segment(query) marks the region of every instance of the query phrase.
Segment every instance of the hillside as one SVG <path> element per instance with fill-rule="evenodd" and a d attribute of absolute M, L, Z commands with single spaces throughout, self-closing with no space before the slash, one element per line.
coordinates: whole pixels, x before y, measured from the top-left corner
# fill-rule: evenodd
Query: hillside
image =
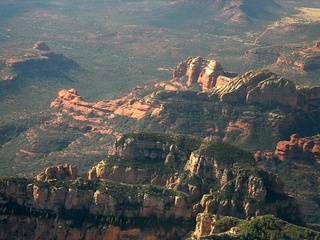
<path fill-rule="evenodd" d="M 1 219 L 1 238 L 25 236 L 31 238 L 46 236 L 50 238 L 77 239 L 81 236 L 88 238 L 117 238 L 126 235 L 130 240 L 149 236 L 158 239 L 184 239 L 195 226 L 195 219 L 198 225 L 203 224 L 200 215 L 210 213 L 231 216 L 244 219 L 269 213 L 292 223 L 304 225 L 300 208 L 295 199 L 288 196 L 283 192 L 283 184 L 277 176 L 258 169 L 250 153 L 219 141 L 193 137 L 186 135 L 141 133 L 125 135 L 116 141 L 109 156 L 91 169 L 86 176 L 79 177 L 76 167 L 67 164 L 48 168 L 33 179 L 3 178 L 0 182 L 1 201 L 0 206 L 2 212 Z M 306 229 L 304 234 L 319 234 L 310 230 Z M 245 226 L 242 231 L 252 231 Z"/>
<path fill-rule="evenodd" d="M 170 78 L 172 66 L 188 56 L 204 56 L 215 59 L 232 71 L 245 72 L 251 69 L 267 68 L 280 75 L 286 74 L 286 69 L 280 68 L 271 69 L 270 62 L 256 61 L 256 58 L 247 57 L 246 53 L 252 49 L 261 48 L 273 49 L 278 46 L 287 50 L 286 45 L 301 44 L 302 46 L 311 45 L 318 39 L 319 22 L 312 14 L 320 5 L 310 0 L 303 3 L 288 1 L 207 1 L 114 1 L 66 1 L 39 0 L 23 3 L 7 0 L 0 3 L 0 19 L 3 23 L 0 28 L 0 58 L 4 62 L 11 58 L 24 56 L 38 40 L 44 41 L 54 53 L 72 60 L 87 71 L 74 70 L 66 73 L 60 63 L 55 70 L 44 76 L 32 74 L 20 75 L 19 86 L 8 88 L 1 92 L 1 105 L 3 114 L 9 114 L 17 109 L 26 109 L 33 112 L 29 105 L 35 105 L 42 110 L 49 104 L 47 96 L 53 97 L 60 88 L 75 88 L 87 99 L 94 101 L 116 98 L 120 94 L 127 93 L 136 86 L 151 85 L 156 82 Z M 286 76 L 297 84 L 317 84 L 318 74 L 303 74 L 298 73 Z M 13 73 L 8 70 L 3 75 L 8 76 Z"/>
<path fill-rule="evenodd" d="M 84 100 L 75 89 L 59 91 L 57 98 L 51 103 L 51 110 L 38 115 L 34 119 L 27 117 L 19 123 L 12 124 L 9 119 L 4 121 L 1 130 L 3 136 L 1 154 L 3 159 L 2 164 L 3 173 L 10 174 L 24 174 L 29 173 L 31 177 L 37 170 L 41 170 L 53 163 L 60 164 L 67 162 L 79 165 L 81 173 L 90 166 L 106 155 L 113 140 L 124 133 L 144 131 L 192 134 L 207 137 L 217 138 L 243 148 L 253 151 L 273 150 L 278 140 L 288 138 L 293 133 L 297 133 L 302 137 L 317 134 L 319 130 L 319 87 L 298 87 L 291 81 L 269 71 L 251 71 L 238 75 L 233 73 L 234 78 L 227 78 L 231 74 L 223 70 L 210 70 L 210 65 L 202 65 L 204 70 L 195 68 L 187 73 L 195 78 L 196 83 L 192 83 L 190 77 L 186 85 L 183 78 L 157 84 L 155 88 L 146 88 L 138 87 L 126 96 L 113 100 L 103 100 L 96 102 L 89 102 Z M 196 88 L 199 84 L 213 87 L 206 92 L 187 90 Z M 16 168 L 18 163 L 25 166 L 25 172 Z M 173 74 L 177 76 L 177 72 L 183 66 L 179 63 Z"/>
<path fill-rule="evenodd" d="M 115 139 L 132 132 L 151 132 L 179 134 L 186 134 L 220 140 L 249 150 L 253 153 L 259 150 L 261 154 L 255 160 L 261 168 L 280 174 L 286 183 L 286 191 L 297 197 L 306 212 L 305 219 L 309 222 L 317 223 L 318 215 L 318 196 L 317 191 L 308 179 L 318 178 L 319 172 L 316 149 L 304 165 L 277 164 L 279 161 L 293 155 L 287 148 L 291 143 L 280 143 L 280 139 L 288 139 L 292 133 L 296 133 L 304 139 L 319 133 L 319 87 L 315 86 L 304 87 L 296 86 L 293 82 L 267 70 L 251 71 L 241 74 L 231 73 L 225 70 L 216 61 L 191 57 L 177 65 L 173 71 L 174 79 L 156 84 L 155 88 L 146 88 L 138 87 L 129 94 L 119 99 L 94 102 L 85 101 L 75 89 L 61 90 L 51 105 L 51 109 L 33 118 L 27 118 L 13 124 L 9 122 L 3 125 L 1 132 L 3 136 L 1 154 L 2 159 L 1 166 L 3 175 L 31 177 L 53 165 L 66 164 L 78 165 L 80 175 L 85 174 L 93 165 L 97 164 L 112 151 L 112 144 Z M 292 179 L 299 179 L 313 165 L 314 172 L 305 177 L 306 181 L 302 188 L 295 188 Z M 296 178 L 292 178 L 289 172 L 299 173 Z M 298 161 L 303 161 L 303 155 L 297 155 Z M 206 91 L 195 91 L 205 86 Z M 267 152 L 265 155 L 267 160 L 258 160 L 264 158 L 263 152 Z M 103 167 L 105 162 L 97 166 Z M 93 171 L 92 176 L 98 175 Z"/>
<path fill-rule="evenodd" d="M 302 2 L 286 0 L 141 0 L 137 1 L 127 0 L 30 0 L 23 1 L 1 0 L 0 8 L 0 239 L 129 239 L 136 240 L 173 239 L 319 239 L 320 209 L 319 181 L 320 177 L 320 1 L 308 0 Z"/>

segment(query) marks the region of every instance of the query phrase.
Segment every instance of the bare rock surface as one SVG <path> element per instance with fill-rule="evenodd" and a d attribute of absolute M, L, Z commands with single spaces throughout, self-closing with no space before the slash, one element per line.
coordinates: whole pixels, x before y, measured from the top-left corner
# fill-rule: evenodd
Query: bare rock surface
<path fill-rule="evenodd" d="M 39 174 L 35 177 L 37 181 L 59 180 L 73 180 L 77 178 L 78 176 L 78 170 L 76 166 L 73 166 L 69 164 L 67 164 L 63 165 L 53 166 L 48 168 L 43 172 Z"/>

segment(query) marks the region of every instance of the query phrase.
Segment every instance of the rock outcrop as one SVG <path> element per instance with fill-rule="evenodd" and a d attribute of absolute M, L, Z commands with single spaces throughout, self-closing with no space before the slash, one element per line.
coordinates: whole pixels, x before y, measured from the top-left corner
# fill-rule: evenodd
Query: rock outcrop
<path fill-rule="evenodd" d="M 317 222 L 319 213 L 320 213 L 318 201 L 319 197 L 319 185 L 316 180 L 319 178 L 320 148 L 320 138 L 319 134 L 314 136 L 306 137 L 301 137 L 297 134 L 292 134 L 289 140 L 283 140 L 278 142 L 274 152 L 258 152 L 254 155 L 258 166 L 262 169 L 278 174 L 285 183 L 285 190 L 290 196 L 294 196 L 299 202 L 303 208 L 304 218 L 309 222 Z"/>
<path fill-rule="evenodd" d="M 73 180 L 67 180 L 77 175 L 75 169 L 68 165 L 49 168 L 43 173 L 37 176 L 35 180 L 3 179 L 0 183 L 0 207 L 6 216 L 12 210 L 19 209 L 21 216 L 27 217 L 28 221 L 33 222 L 32 217 L 42 214 L 48 221 L 42 229 L 46 229 L 51 226 L 50 236 L 56 236 L 56 222 L 65 221 L 66 232 L 73 232 L 74 236 L 64 233 L 62 238 L 76 239 L 78 235 L 86 236 L 90 233 L 94 237 L 99 228 L 100 234 L 109 236 L 120 236 L 124 230 L 124 226 L 131 229 L 136 237 L 140 238 L 146 234 L 145 228 L 137 229 L 133 228 L 140 221 L 152 222 L 152 228 L 160 229 L 165 222 L 171 222 L 166 239 L 173 235 L 178 236 L 179 223 L 187 222 L 195 218 L 198 213 L 211 213 L 223 215 L 228 215 L 244 219 L 269 213 L 286 220 L 297 223 L 301 222 L 301 214 L 299 206 L 294 200 L 283 193 L 283 185 L 277 176 L 257 169 L 254 162 L 253 156 L 249 153 L 219 141 L 182 135 L 166 134 L 142 133 L 140 134 L 129 134 L 119 138 L 115 144 L 110 156 L 89 171 L 89 180 L 80 178 Z M 101 223 L 97 220 L 97 224 L 87 228 L 90 219 L 101 219 L 108 225 L 118 226 L 122 229 L 115 228 L 110 232 L 105 228 L 101 229 Z M 42 235 L 41 231 L 35 227 L 35 234 Z M 3 221 L 10 221 L 10 217 L 4 216 Z M 159 233 L 152 233 L 153 237 L 163 235 Z M 15 228 L 8 223 L 11 230 Z"/>
<path fill-rule="evenodd" d="M 197 82 L 203 90 L 207 90 L 224 83 L 229 80 L 225 78 L 218 78 L 221 76 L 232 77 L 237 75 L 234 73 L 225 72 L 222 67 L 221 64 L 214 60 L 208 60 L 201 57 L 190 57 L 185 60 L 181 62 L 174 68 L 173 73 L 173 79 L 181 77 L 185 75 L 188 76 L 187 85 L 189 86 Z"/>
<path fill-rule="evenodd" d="M 211 190 L 208 194 L 204 194 L 200 202 L 200 212 L 209 213 L 215 213 L 221 215 L 238 217 L 243 219 L 247 219 L 251 217 L 270 213 L 283 218 L 289 216 L 296 222 L 301 221 L 301 212 L 296 201 L 286 196 L 284 192 L 284 186 L 279 177 L 265 172 L 253 172 L 249 170 L 252 163 L 253 159 L 248 158 L 246 163 L 238 163 L 230 161 L 233 158 L 229 156 L 229 161 L 220 161 L 213 157 L 193 153 L 185 166 L 184 170 L 189 170 L 191 175 L 206 179 L 211 179 L 217 182 L 219 190 L 215 192 Z M 286 209 L 286 214 L 279 209 Z M 273 183 L 270 185 L 266 185 L 267 182 Z M 272 198 L 276 196 L 278 199 Z"/>
<path fill-rule="evenodd" d="M 89 178 L 94 179 L 98 178 L 102 179 L 104 178 L 127 183 L 134 184 L 138 183 L 159 185 L 171 189 L 179 190 L 185 192 L 194 200 L 198 199 L 199 203 L 194 206 L 193 215 L 200 212 L 209 212 L 243 218 L 248 218 L 259 215 L 269 213 L 283 217 L 285 216 L 297 222 L 301 221 L 301 215 L 299 207 L 295 200 L 287 197 L 283 191 L 283 184 L 277 176 L 261 171 L 254 170 L 254 158 L 248 153 L 242 152 L 226 144 L 217 142 L 205 140 L 199 148 L 199 143 L 195 143 L 194 148 L 187 160 L 177 145 L 173 145 L 160 139 L 151 141 L 151 135 L 146 134 L 144 140 L 138 135 L 119 139 L 115 145 L 116 161 L 112 159 L 100 163 L 89 171 Z M 180 164 L 184 163 L 183 171 L 189 172 L 187 179 L 199 179 L 198 185 L 181 179 L 186 179 L 186 176 L 180 172 L 170 172 L 171 166 L 165 165 L 169 155 L 174 156 L 176 163 Z M 215 184 L 210 186 L 218 190 L 211 190 L 200 179 L 209 179 Z M 125 164 L 125 159 L 130 159 L 140 164 L 140 167 L 136 167 Z M 153 170 L 147 163 L 152 162 L 167 170 Z M 218 152 L 222 149 L 230 154 L 225 156 Z M 145 164 L 141 166 L 141 160 Z M 272 184 L 266 185 L 267 182 Z"/>
<path fill-rule="evenodd" d="M 245 101 L 248 103 L 257 103 L 265 105 L 276 104 L 292 106 L 297 107 L 297 93 L 296 88 L 294 83 L 279 76 L 269 71 L 265 70 L 263 71 L 250 71 L 244 74 L 238 76 L 233 79 L 228 83 L 224 85 L 219 88 L 214 89 L 213 91 L 219 93 L 220 99 L 223 102 L 236 102 Z"/>
<path fill-rule="evenodd" d="M 276 239 L 291 239 L 297 237 L 292 235 L 293 228 L 299 233 L 299 238 L 304 239 L 316 239 L 320 236 L 320 232 L 303 227 L 294 225 L 277 218 L 271 215 L 266 215 L 244 220 L 228 216 L 200 213 L 197 217 L 195 230 L 192 235 L 192 240 L 209 239 L 223 240 L 246 239 L 270 239 L 274 237 Z"/>
<path fill-rule="evenodd" d="M 145 102 L 144 99 L 137 99 L 132 93 L 122 98 L 114 100 L 108 100 L 96 102 L 97 103 L 83 101 L 82 97 L 79 95 L 75 89 L 70 89 L 68 90 L 64 89 L 59 92 L 57 98 L 51 103 L 50 107 L 55 107 L 53 108 L 61 107 L 67 110 L 79 111 L 85 114 L 89 114 L 97 116 L 105 116 L 109 118 L 113 118 L 113 114 L 134 118 L 139 120 L 144 117 L 149 113 L 151 113 L 151 116 L 157 116 L 160 111 L 160 104 L 155 101 L 149 102 Z"/>
<path fill-rule="evenodd" d="M 47 168 L 45 171 L 39 174 L 35 177 L 37 181 L 41 181 L 58 180 L 75 180 L 78 176 L 78 170 L 76 166 L 73 166 L 69 164 L 64 164 L 66 165 L 60 165 Z"/>
<path fill-rule="evenodd" d="M 301 162 L 305 161 L 308 155 L 304 154 L 308 154 L 319 163 L 320 163 L 320 136 L 318 135 L 317 135 L 310 137 L 299 138 L 298 134 L 292 134 L 289 141 L 279 141 L 276 147 L 275 154 L 280 161 L 292 160 Z"/>
<path fill-rule="evenodd" d="M 220 219 L 219 215 L 210 214 L 206 213 L 201 213 L 197 215 L 196 222 L 196 227 L 192 235 L 192 239 L 201 239 L 201 237 L 209 237 L 213 238 L 216 234 L 217 238 L 219 235 L 221 239 L 232 239 L 231 235 L 232 236 L 234 236 L 236 232 L 236 228 L 232 229 L 232 228 L 236 226 L 238 222 L 236 221 L 225 221 L 225 224 L 218 224 L 218 223 Z"/>
<path fill-rule="evenodd" d="M 307 110 L 314 105 L 318 106 L 320 99 L 320 92 L 319 87 L 302 87 L 296 86 L 293 82 L 278 75 L 268 70 L 250 71 L 240 75 L 224 71 L 221 65 L 214 60 L 207 60 L 200 57 L 190 57 L 187 59 L 179 63 L 173 70 L 173 79 L 181 77 L 185 75 L 188 76 L 187 85 L 189 86 L 193 84 L 198 83 L 202 90 L 210 91 L 219 96 L 220 101 L 233 103 L 237 102 L 256 103 L 269 106 L 272 105 L 282 105 Z"/>
<path fill-rule="evenodd" d="M 5 207 L 8 202 L 15 205 L 23 211 L 29 209 L 36 212 L 48 212 L 57 215 L 63 211 L 67 213 L 72 211 L 81 214 L 85 214 L 84 218 L 90 215 L 97 216 L 112 216 L 117 215 L 118 217 L 129 218 L 150 217 L 155 216 L 159 219 L 176 219 L 183 218 L 187 221 L 191 216 L 190 200 L 187 196 L 171 190 L 164 190 L 161 188 L 149 186 L 129 186 L 118 183 L 100 182 L 96 182 L 101 188 L 94 187 L 92 182 L 86 180 L 78 179 L 73 181 L 56 182 L 52 181 L 46 184 L 39 182 L 29 183 L 21 181 L 16 183 L 15 180 L 5 180 L 1 182 L 0 189 L 1 195 L 0 204 Z"/>

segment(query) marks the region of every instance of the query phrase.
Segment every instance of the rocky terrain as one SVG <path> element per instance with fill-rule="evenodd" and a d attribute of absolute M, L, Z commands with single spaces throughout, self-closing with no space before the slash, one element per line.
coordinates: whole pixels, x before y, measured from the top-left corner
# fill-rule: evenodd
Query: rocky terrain
<path fill-rule="evenodd" d="M 204 139 L 184 135 L 154 134 L 129 134 L 120 138 L 115 142 L 110 156 L 89 171 L 87 177 L 80 178 L 77 174 L 76 168 L 69 165 L 48 168 L 42 173 L 36 176 L 35 180 L 10 178 L 2 179 L 0 190 L 2 215 L 1 220 L 1 237 L 6 239 L 10 236 L 19 239 L 24 235 L 34 239 L 45 235 L 50 238 L 73 239 L 85 238 L 93 239 L 113 236 L 112 240 L 125 235 L 130 239 L 173 239 L 180 238 L 193 228 L 196 215 L 203 213 L 211 213 L 232 216 L 245 219 L 270 213 L 292 223 L 303 224 L 300 207 L 295 200 L 283 193 L 283 184 L 277 176 L 258 169 L 255 165 L 253 156 L 247 152 L 216 140 Z M 190 228 L 185 227 L 190 224 Z M 26 227 L 27 222 L 30 226 Z"/>
<path fill-rule="evenodd" d="M 81 68 L 77 63 L 72 60 L 67 58 L 61 54 L 56 53 L 52 52 L 45 42 L 42 41 L 35 43 L 32 49 L 28 49 L 22 50 L 16 55 L 4 56 L 0 56 L 0 84 L 5 85 L 9 85 L 13 83 L 19 76 L 27 77 L 46 76 L 50 75 L 50 77 L 63 77 L 68 79 L 68 72 L 75 69 L 80 70 Z"/>
<path fill-rule="evenodd" d="M 320 174 L 319 139 L 320 68 L 319 55 L 320 8 L 318 1 L 252 0 L 228 1 L 187 0 L 137 1 L 35 0 L 31 2 L 3 0 L 0 5 L 0 147 L 0 239 L 233 239 L 318 239 L 320 234 L 310 229 L 319 230 L 320 200 L 318 183 Z M 29 49 L 38 38 L 42 40 Z"/>
<path fill-rule="evenodd" d="M 316 84 L 318 81 L 317 77 L 319 73 L 320 69 L 320 56 L 319 39 L 312 43 L 300 43 L 280 45 L 276 45 L 265 47 L 256 47 L 246 51 L 244 58 L 244 61 L 248 62 L 255 62 L 259 65 L 281 74 L 289 78 L 295 79 L 295 83 L 303 85 L 312 84 Z"/>
<path fill-rule="evenodd" d="M 314 231 L 307 228 L 299 227 L 293 225 L 269 215 L 258 217 L 245 221 L 236 218 L 203 213 L 198 215 L 196 228 L 191 239 L 252 239 L 256 238 L 261 239 L 317 239 L 319 236 L 319 232 Z"/>
<path fill-rule="evenodd" d="M 292 196 L 293 196 L 302 204 L 305 216 L 308 222 L 316 222 L 318 217 L 313 217 L 319 214 L 319 187 L 317 183 L 319 176 L 319 135 L 311 136 L 300 138 L 298 134 L 292 134 L 289 141 L 283 140 L 278 142 L 274 152 L 263 152 L 259 151 L 255 153 L 255 159 L 259 168 L 278 174 L 285 183 L 285 191 Z"/>
<path fill-rule="evenodd" d="M 1 128 L 2 138 L 1 156 L 5 159 L 2 163 L 2 174 L 18 175 L 22 177 L 32 177 L 54 164 L 67 164 L 78 165 L 78 175 L 92 180 L 104 178 L 129 184 L 153 184 L 169 187 L 176 186 L 179 191 L 191 188 L 187 192 L 193 200 L 201 197 L 205 192 L 201 190 L 175 182 L 174 178 L 168 182 L 170 174 L 166 172 L 156 174 L 156 169 L 153 173 L 114 162 L 102 161 L 110 150 L 126 157 L 132 153 L 131 148 L 124 150 L 112 148 L 112 142 L 124 134 L 135 131 L 163 132 L 189 134 L 221 140 L 254 152 L 261 150 L 255 154 L 257 164 L 262 168 L 278 174 L 286 183 L 285 191 L 296 197 L 302 204 L 307 222 L 317 222 L 319 196 L 313 191 L 315 180 L 319 176 L 318 165 L 317 137 L 311 137 L 319 132 L 319 87 L 315 86 L 302 87 L 296 86 L 293 82 L 267 70 L 249 71 L 243 74 L 231 74 L 224 70 L 217 61 L 191 57 L 177 65 L 173 71 L 174 79 L 158 84 L 153 88 L 136 87 L 130 94 L 119 99 L 94 102 L 85 101 L 75 89 L 61 90 L 51 105 L 51 110 L 44 115 L 37 116 L 31 120 L 22 119 L 20 124 L 8 124 Z M 225 201 L 219 197 L 208 194 L 196 208 L 205 211 L 212 209 L 220 214 L 234 214 L 238 217 L 250 216 L 258 210 L 233 201 Z M 176 150 L 166 145 L 166 154 L 162 157 L 162 145 L 155 146 L 150 142 L 150 149 L 142 152 L 147 156 L 174 165 Z M 218 178 L 198 169 L 200 165 L 210 166 L 195 153 L 190 156 L 184 156 L 185 162 L 189 158 L 196 162 L 188 162 L 188 169 L 198 178 Z M 296 180 L 305 182 L 305 188 L 301 189 L 291 182 L 292 176 L 289 172 L 294 174 Z M 195 91 L 196 87 L 202 87 L 204 82 L 211 88 L 206 91 Z M 239 169 L 233 169 L 232 173 L 226 172 L 232 179 L 237 178 Z M 236 213 L 238 204 L 243 206 L 243 214 Z M 298 133 L 290 141 L 278 142 L 282 139 L 288 139 L 294 133 Z M 134 142 L 133 149 L 147 143 Z M 225 189 L 232 192 L 236 185 L 231 184 Z M 193 61 L 202 63 L 196 67 L 190 65 Z M 268 206 L 264 206 L 270 212 L 276 212 Z M 207 71 L 212 70 L 211 74 L 201 74 Z M 37 179 L 46 180 L 45 175 Z M 57 174 L 55 169 L 51 174 Z M 183 75 L 188 75 L 187 80 Z M 311 167 L 315 170 L 310 172 Z M 287 167 L 277 167 L 283 165 Z"/>

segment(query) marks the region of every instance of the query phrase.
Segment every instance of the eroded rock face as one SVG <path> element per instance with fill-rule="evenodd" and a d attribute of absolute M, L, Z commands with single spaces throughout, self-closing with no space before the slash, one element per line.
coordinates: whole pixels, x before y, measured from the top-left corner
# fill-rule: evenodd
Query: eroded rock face
<path fill-rule="evenodd" d="M 289 221 L 297 222 L 301 221 L 301 211 L 295 200 L 284 194 L 283 185 L 277 176 L 271 174 L 255 168 L 253 156 L 246 152 L 221 142 L 208 139 L 200 139 L 189 136 L 141 134 L 129 134 L 118 139 L 113 150 L 114 154 L 91 169 L 88 175 L 89 180 L 82 179 L 57 181 L 49 179 L 66 175 L 61 172 L 70 172 L 70 166 L 54 167 L 42 174 L 40 179 L 48 180 L 47 182 L 4 180 L 0 182 L 0 205 L 9 202 L 30 211 L 49 212 L 55 214 L 63 213 L 67 216 L 72 213 L 83 214 L 87 216 L 108 217 L 112 216 L 123 217 L 130 219 L 155 217 L 162 220 L 182 219 L 189 220 L 195 217 L 199 213 L 210 213 L 245 218 L 269 213 Z M 221 147 L 228 147 L 230 156 L 221 156 Z M 74 232 L 75 236 L 85 235 L 83 226 Z M 120 234 L 119 230 L 113 229 L 112 232 L 105 233 L 108 237 Z M 153 160 L 158 163 L 156 170 L 152 165 Z M 298 137 L 294 136 L 291 141 L 298 142 Z M 141 237 L 140 233 L 135 232 L 137 237 Z M 135 166 L 134 161 L 138 161 L 139 165 Z M 191 154 L 186 159 L 186 153 Z M 155 233 L 151 236 L 160 236 Z M 36 233 L 41 235 L 41 231 Z"/>
<path fill-rule="evenodd" d="M 45 171 L 39 174 L 35 177 L 37 181 L 46 181 L 55 179 L 56 180 L 73 180 L 77 178 L 78 176 L 78 170 L 76 166 L 73 166 L 69 164 L 64 164 L 66 165 L 60 165 L 47 168 Z"/>
<path fill-rule="evenodd" d="M 292 106 L 297 106 L 297 92 L 294 83 L 279 76 L 269 71 L 265 70 L 266 71 L 250 71 L 233 79 L 233 80 L 219 88 L 213 90 L 219 94 L 221 102 L 234 102 L 245 101 L 248 103 L 259 103 L 264 105 L 273 104 L 278 104 Z"/>
<path fill-rule="evenodd" d="M 201 237 L 209 236 L 207 237 L 219 236 L 219 239 L 232 239 L 229 235 L 234 235 L 235 232 L 231 231 L 231 230 L 235 225 L 235 223 L 231 221 L 227 222 L 224 224 L 216 224 L 217 221 L 220 220 L 218 215 L 204 213 L 200 213 L 197 215 L 196 222 L 196 226 L 195 230 L 192 235 L 192 239 L 202 239 Z M 224 238 L 224 234 L 223 236 L 222 233 L 226 234 Z"/>
<path fill-rule="evenodd" d="M 120 165 L 114 164 L 108 164 L 103 161 L 98 164 L 90 169 L 88 173 L 88 178 L 91 179 L 105 178 L 108 179 L 115 181 L 132 184 L 149 184 L 152 182 L 153 178 L 152 173 L 150 176 L 150 172 L 148 172 L 142 169 L 140 169 L 134 166 L 130 167 L 125 167 Z M 162 181 L 161 182 L 163 185 L 164 181 L 161 177 Z"/>
<path fill-rule="evenodd" d="M 225 73 L 220 63 L 214 60 L 208 60 L 201 57 L 189 57 L 184 61 L 180 62 L 173 70 L 173 78 L 183 77 L 184 75 L 188 76 L 187 85 L 189 86 L 197 82 L 203 90 L 207 90 L 217 86 L 217 80 L 219 76 L 233 76 L 236 74 Z M 219 83 L 221 85 L 221 79 Z"/>
<path fill-rule="evenodd" d="M 0 190 L 2 194 L 1 203 L 3 204 L 8 198 L 15 204 L 34 210 L 46 210 L 58 214 L 61 209 L 68 211 L 83 211 L 83 209 L 88 209 L 89 213 L 93 215 L 106 216 L 117 215 L 120 217 L 134 218 L 135 217 L 148 217 L 155 216 L 159 219 L 167 219 L 169 218 L 178 219 L 182 217 L 187 220 L 191 218 L 191 211 L 188 197 L 174 196 L 167 192 L 162 195 L 157 196 L 142 189 L 129 192 L 108 194 L 108 188 L 104 191 L 87 189 L 82 189 L 71 187 L 40 186 L 36 184 L 17 184 L 9 182 L 1 182 Z"/>
<path fill-rule="evenodd" d="M 268 70 L 254 71 L 252 70 L 240 75 L 224 71 L 221 65 L 214 60 L 207 60 L 201 57 L 190 57 L 177 65 L 173 71 L 173 79 L 178 78 L 185 75 L 188 76 L 187 85 L 189 86 L 193 84 L 198 83 L 202 90 L 210 90 L 214 93 L 219 95 L 220 101 L 233 103 L 236 102 L 257 103 L 265 105 L 282 105 L 300 108 L 306 110 L 315 104 L 319 105 L 320 97 L 320 92 L 319 87 L 297 87 L 293 82 L 278 75 Z"/>
<path fill-rule="evenodd" d="M 277 158 L 283 161 L 291 160 L 293 161 L 304 162 L 306 157 L 306 155 L 301 154 L 304 153 L 302 152 L 307 153 L 319 163 L 320 161 L 320 137 L 319 135 L 311 136 L 312 137 L 299 138 L 298 134 L 294 134 L 290 136 L 290 141 L 279 141 L 276 147 L 275 154 Z"/>
<path fill-rule="evenodd" d="M 65 110 L 79 111 L 84 114 L 92 114 L 98 116 L 105 116 L 108 118 L 113 118 L 112 114 L 117 114 L 117 115 L 130 117 L 138 120 L 144 118 L 149 112 L 153 116 L 157 116 L 160 111 L 160 105 L 156 102 L 146 102 L 141 99 L 136 99 L 133 93 L 131 93 L 124 97 L 119 99 L 113 100 L 108 100 L 96 102 L 97 103 L 83 101 L 82 97 L 79 95 L 75 89 L 70 89 L 68 90 L 64 89 L 59 92 L 57 98 L 51 103 L 50 107 L 55 107 L 53 108 L 61 107 Z"/>
<path fill-rule="evenodd" d="M 295 107 L 297 104 L 297 93 L 296 88 L 294 83 L 288 80 L 281 78 L 275 78 L 267 79 L 261 82 L 247 93 L 246 100 L 249 103 L 259 103 L 264 105 L 273 104 L 278 104 L 291 106 Z"/>
<path fill-rule="evenodd" d="M 88 173 L 88 179 L 109 179 L 115 181 L 132 184 L 149 184 L 161 186 L 165 186 L 171 189 L 178 189 L 182 188 L 180 181 L 179 174 L 177 173 L 158 171 L 156 169 L 150 170 L 138 166 L 145 163 L 152 164 L 163 164 L 164 168 L 168 168 L 180 162 L 186 162 L 187 158 L 174 144 L 155 140 L 138 139 L 131 137 L 123 136 L 117 139 L 113 147 L 110 151 L 113 161 L 102 161 L 90 169 Z M 190 189 L 184 185 L 183 187 L 186 192 L 193 192 L 189 194 L 193 197 L 200 194 L 199 190 L 195 187 Z M 126 166 L 121 162 L 126 160 L 133 161 L 131 162 L 137 161 L 137 166 L 133 164 Z"/>
<path fill-rule="evenodd" d="M 163 142 L 141 140 L 133 138 L 119 138 L 116 142 L 114 146 L 114 150 L 116 155 L 120 157 L 122 157 L 126 159 L 141 159 L 145 158 L 150 159 L 154 161 L 163 161 L 167 158 L 166 157 L 170 150 L 170 145 L 162 143 Z"/>
<path fill-rule="evenodd" d="M 301 213 L 296 201 L 288 197 L 281 198 L 285 196 L 283 184 L 277 176 L 264 172 L 251 172 L 242 167 L 237 166 L 237 164 L 229 164 L 225 162 L 192 153 L 184 169 L 189 170 L 192 175 L 202 178 L 210 178 L 219 183 L 219 188 L 218 192 L 212 192 L 203 195 L 200 203 L 201 207 L 198 211 L 206 213 L 215 213 L 221 215 L 238 217 L 243 219 L 265 214 L 270 213 L 276 216 L 280 209 L 290 206 L 286 211 L 288 211 L 286 214 L 292 218 L 299 216 L 298 219 L 301 219 Z M 269 199 L 270 195 L 278 196 L 280 199 Z M 289 212 L 295 211 L 296 216 Z M 268 182 L 273 184 L 266 185 Z"/>

